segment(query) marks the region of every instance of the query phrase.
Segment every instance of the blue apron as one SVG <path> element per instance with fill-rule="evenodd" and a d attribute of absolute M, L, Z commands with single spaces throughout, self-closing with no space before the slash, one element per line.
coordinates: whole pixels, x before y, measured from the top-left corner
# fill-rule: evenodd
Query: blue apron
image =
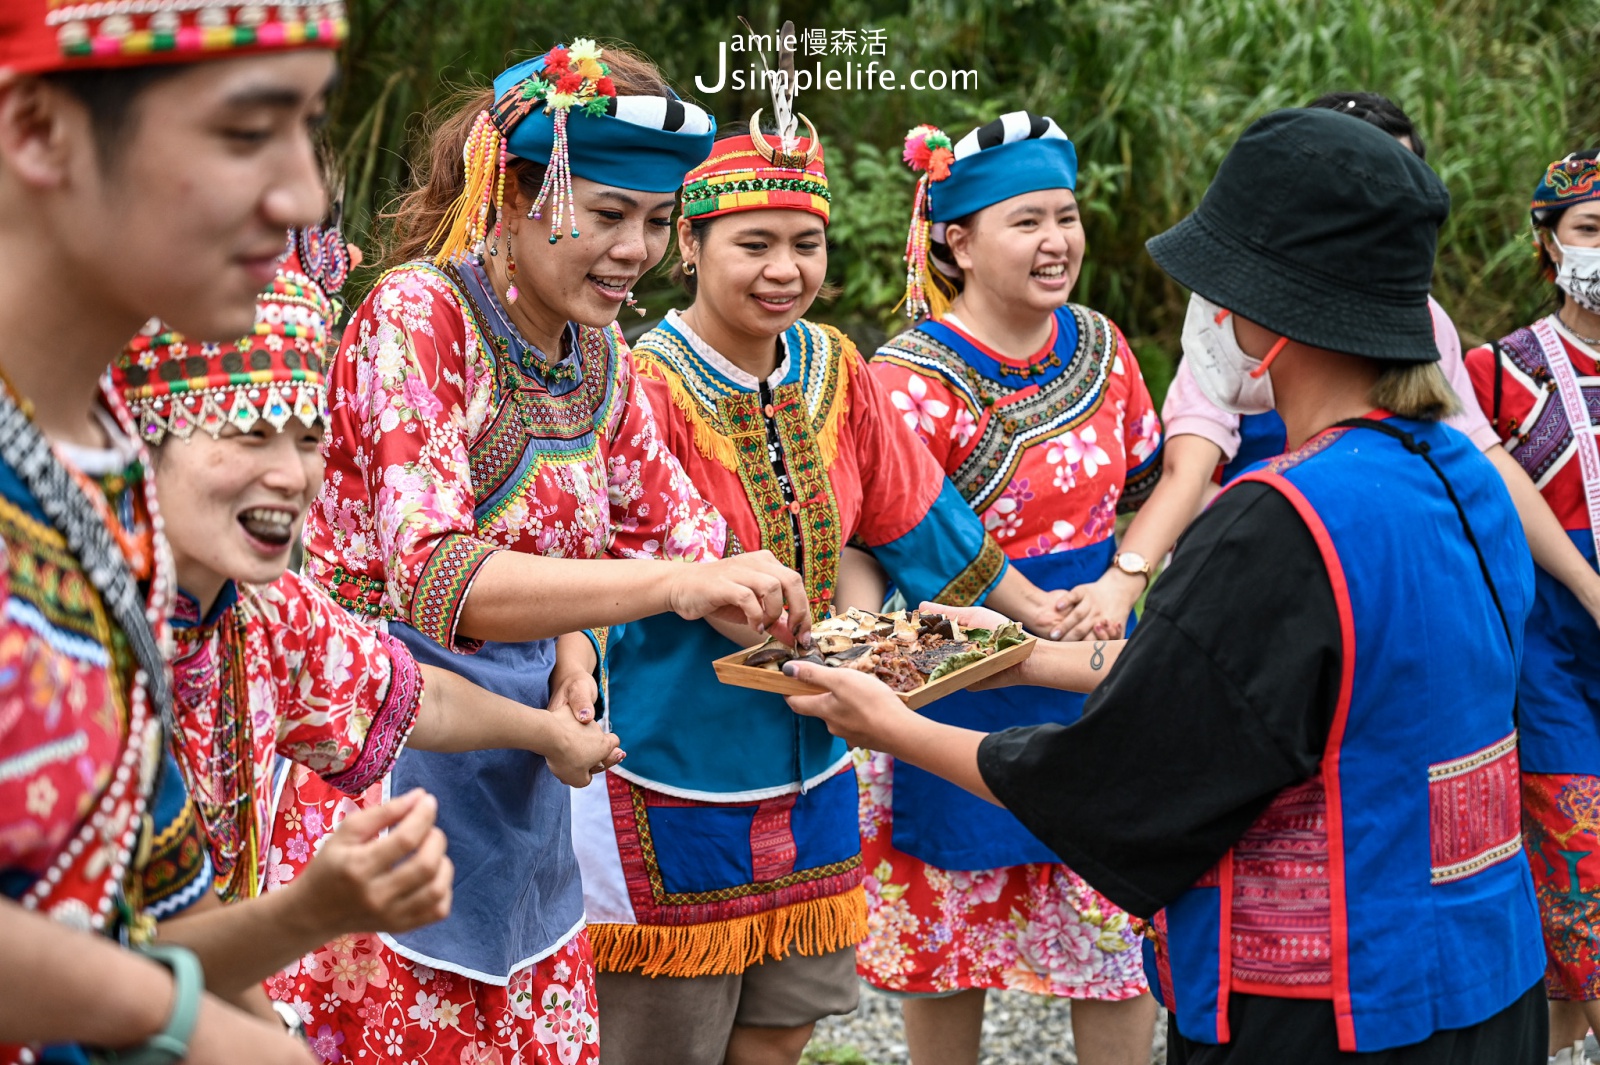
<path fill-rule="evenodd" d="M 439 754 L 406 748 L 399 757 L 391 776 L 394 795 L 421 786 L 440 798 L 436 825 L 445 832 L 455 869 L 454 898 L 450 915 L 442 921 L 389 937 L 415 960 L 500 985 L 518 968 L 546 954 L 566 938 L 584 916 L 581 883 L 570 834 L 570 789 L 557 779 L 542 756 L 516 749 Z M 485 644 L 473 655 L 454 654 L 402 623 L 390 622 L 390 632 L 405 643 L 419 662 L 446 669 L 526 706 L 543 707 L 548 703 L 548 678 L 554 663 L 554 640 Z"/>
<path fill-rule="evenodd" d="M 1033 863 L 1059 863 L 1060 858 L 1021 824 L 1011 813 L 904 761 L 896 760 L 892 771 L 893 847 L 931 865 L 946 870 L 987 870 Z M 924 706 L 919 712 L 935 721 L 989 733 L 1018 725 L 1074 722 L 1082 715 L 1085 695 L 1029 686 L 977 692 L 961 691 Z M 1116 553 L 1115 539 L 1109 537 L 1099 543 L 1075 550 L 1010 561 L 1022 574 L 1043 590 L 1068 589 L 1100 578 Z M 1128 633 L 1132 631 L 1135 616 L 1129 614 Z"/>
<path fill-rule="evenodd" d="M 1519 689 L 1520 704 L 1519 729 L 1523 772 L 1535 773 L 1563 773 L 1600 775 L 1600 652 L 1600 634 L 1596 633 L 1595 622 L 1571 591 L 1542 568 L 1535 567 L 1536 596 L 1527 626 Z M 1592 568 L 1596 564 L 1594 540 L 1587 529 L 1567 533 Z"/>

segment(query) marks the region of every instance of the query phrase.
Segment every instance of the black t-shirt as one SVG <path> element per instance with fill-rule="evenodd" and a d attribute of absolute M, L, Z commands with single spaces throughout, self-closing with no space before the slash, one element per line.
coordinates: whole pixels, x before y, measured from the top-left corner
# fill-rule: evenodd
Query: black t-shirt
<path fill-rule="evenodd" d="M 979 769 L 995 796 L 1064 861 L 1110 899 L 1135 915 L 1147 917 L 1177 897 L 1226 853 L 1281 789 L 1308 779 L 1320 763 L 1337 699 L 1341 660 L 1339 620 L 1327 573 L 1311 533 L 1283 495 L 1265 485 L 1249 483 L 1231 488 L 1197 519 L 1179 543 L 1170 566 L 1151 590 L 1138 628 L 1077 723 L 1016 728 L 988 736 L 979 749 Z"/>
<path fill-rule="evenodd" d="M 1229 490 L 1195 521 L 1178 545 L 1172 563 L 1151 591 L 1139 626 L 1077 723 L 1011 729 L 988 736 L 979 747 L 979 771 L 996 797 L 1091 885 L 1128 911 L 1147 918 L 1174 899 L 1221 859 L 1280 790 L 1309 778 L 1320 764 L 1337 702 L 1342 655 L 1337 608 L 1325 567 L 1311 533 L 1285 497 L 1265 484 L 1245 483 Z M 1437 1033 L 1418 1045 L 1380 1054 L 1339 1055 L 1331 1003 L 1234 994 L 1230 997 L 1233 1041 L 1219 1048 L 1191 1041 L 1172 1028 L 1170 1060 L 1195 1065 L 1291 1060 L 1304 1065 L 1350 1061 L 1403 1065 L 1530 1065 L 1544 1060 L 1545 1012 L 1538 985 L 1500 1014 L 1468 1029 Z"/>

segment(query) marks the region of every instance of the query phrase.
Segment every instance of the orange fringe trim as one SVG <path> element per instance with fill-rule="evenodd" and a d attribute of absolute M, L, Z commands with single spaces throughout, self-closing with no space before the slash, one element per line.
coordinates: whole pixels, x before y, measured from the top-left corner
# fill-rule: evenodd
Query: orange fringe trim
<path fill-rule="evenodd" d="M 707 421 L 700 404 L 683 384 L 679 376 L 656 360 L 635 351 L 635 369 L 641 376 L 665 382 L 674 404 L 683 414 L 690 427 L 696 449 L 706 458 L 717 463 L 730 472 L 738 471 L 738 452 L 732 441 L 721 433 L 719 428 Z M 863 360 L 854 344 L 841 332 L 832 326 L 821 326 L 830 344 L 831 350 L 828 357 L 838 359 L 839 380 L 832 404 L 817 435 L 817 444 L 824 467 L 831 467 L 838 455 L 840 437 L 849 412 L 849 386 L 854 376 L 863 367 Z"/>
<path fill-rule="evenodd" d="M 817 443 L 824 467 L 831 468 L 838 454 L 840 436 L 848 414 L 850 404 L 849 387 L 856 372 L 861 368 L 863 361 L 853 342 L 839 330 L 831 326 L 821 326 L 831 342 L 833 350 L 829 355 L 838 359 L 839 380 L 833 403 L 817 436 Z"/>
<path fill-rule="evenodd" d="M 590 924 L 588 930 L 597 970 L 607 972 L 635 972 L 647 976 L 688 977 L 739 973 L 769 958 L 780 959 L 792 952 L 814 957 L 857 944 L 867 935 L 867 906 L 863 889 L 858 887 L 843 894 L 801 902 L 774 911 L 708 923 L 677 926 L 660 925 Z"/>
<path fill-rule="evenodd" d="M 640 376 L 664 382 L 667 386 L 673 403 L 683 414 L 691 429 L 696 449 L 706 458 L 717 463 L 730 472 L 738 472 L 738 457 L 736 448 L 717 428 L 706 421 L 697 401 L 688 391 L 677 374 L 671 371 L 654 359 L 642 355 L 635 351 L 635 367 Z"/>

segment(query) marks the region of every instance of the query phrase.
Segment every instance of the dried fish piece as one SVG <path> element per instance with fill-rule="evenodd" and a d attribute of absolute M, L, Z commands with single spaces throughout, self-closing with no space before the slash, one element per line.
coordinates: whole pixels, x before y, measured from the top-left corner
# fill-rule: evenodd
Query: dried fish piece
<path fill-rule="evenodd" d="M 779 671 L 784 663 L 795 658 L 795 652 L 788 647 L 774 640 L 750 653 L 744 660 L 745 665 Z"/>

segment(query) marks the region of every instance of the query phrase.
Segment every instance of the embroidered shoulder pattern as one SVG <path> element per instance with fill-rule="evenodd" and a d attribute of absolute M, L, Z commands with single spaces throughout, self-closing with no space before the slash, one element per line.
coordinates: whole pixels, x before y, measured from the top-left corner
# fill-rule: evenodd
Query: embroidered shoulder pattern
<path fill-rule="evenodd" d="M 982 513 L 995 502 L 1011 481 L 1027 449 L 1069 429 L 1091 416 L 1103 402 L 1107 378 L 1117 353 L 1116 330 L 1108 318 L 1096 311 L 1073 304 L 1067 306 L 1076 319 L 1078 342 L 1064 371 L 1053 381 L 1028 394 L 1003 390 L 966 365 L 957 352 L 916 329 L 905 333 L 880 350 L 880 358 L 887 357 L 916 369 L 919 363 L 936 366 L 940 374 L 981 405 L 981 427 L 977 441 L 949 478 L 976 512 Z M 1001 411 L 993 410 L 1000 399 L 1010 399 Z M 894 345 L 906 337 L 904 346 Z"/>

